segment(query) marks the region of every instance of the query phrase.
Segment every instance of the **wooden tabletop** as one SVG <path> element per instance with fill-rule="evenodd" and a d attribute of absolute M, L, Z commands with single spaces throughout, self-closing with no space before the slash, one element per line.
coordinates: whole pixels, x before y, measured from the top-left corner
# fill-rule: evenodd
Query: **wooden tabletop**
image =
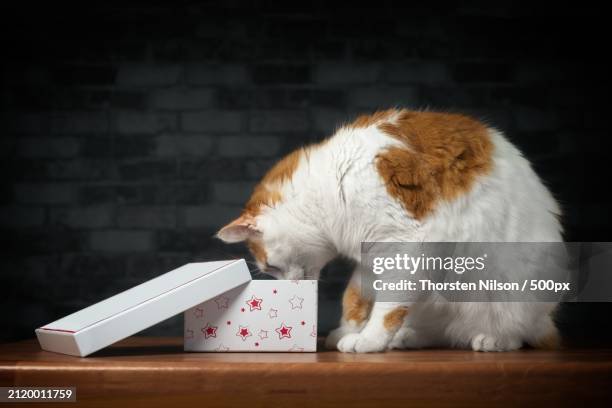
<path fill-rule="evenodd" d="M 77 386 L 77 401 L 86 406 L 122 405 L 154 407 L 164 405 L 234 406 L 239 404 L 253 406 L 336 406 L 343 404 L 354 406 L 459 405 L 471 406 L 510 405 L 612 405 L 612 349 L 547 351 L 530 350 L 502 353 L 484 353 L 454 350 L 397 351 L 378 354 L 348 354 L 324 351 L 316 353 L 186 353 L 182 351 L 182 338 L 145 338 L 133 337 L 86 358 L 73 357 L 41 351 L 35 340 L 0 345 L 0 386 Z"/>

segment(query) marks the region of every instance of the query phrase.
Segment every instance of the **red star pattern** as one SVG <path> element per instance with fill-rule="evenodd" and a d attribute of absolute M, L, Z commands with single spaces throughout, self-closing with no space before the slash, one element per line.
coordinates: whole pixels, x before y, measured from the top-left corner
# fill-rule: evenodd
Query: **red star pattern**
<path fill-rule="evenodd" d="M 215 298 L 211 305 L 196 305 L 187 316 L 189 320 L 184 332 L 186 346 L 202 350 L 217 351 L 247 350 L 259 352 L 266 350 L 298 352 L 311 349 L 318 335 L 317 327 L 310 315 L 310 296 L 307 292 L 311 290 L 311 285 L 306 286 L 304 293 L 300 292 L 302 281 L 295 280 L 278 285 L 278 283 L 252 290 L 240 296 L 239 292 L 221 295 Z M 232 332 L 243 341 L 232 340 Z M 240 326 L 234 330 L 229 326 Z M 274 337 L 273 330 L 279 337 Z M 252 314 L 255 310 L 262 312 Z M 317 281 L 311 281 L 315 286 Z M 275 319 L 277 323 L 270 322 Z M 263 295 L 260 299 L 257 295 Z M 225 330 L 222 323 L 225 322 Z M 309 325 L 311 330 L 306 329 Z"/>
<path fill-rule="evenodd" d="M 235 336 L 237 336 L 241 337 L 243 341 L 246 341 L 247 338 L 253 335 L 252 334 L 249 330 L 248 327 L 240 326 L 239 325 L 239 329 Z"/>
<path fill-rule="evenodd" d="M 250 311 L 258 310 L 262 310 L 261 305 L 263 301 L 262 299 L 258 298 L 254 295 L 253 295 L 251 299 L 247 300 L 246 302 L 250 309 Z"/>
<path fill-rule="evenodd" d="M 210 337 L 216 337 L 216 332 L 218 327 L 210 325 L 210 323 L 206 323 L 208 324 L 203 328 L 201 330 L 203 333 L 205 337 L 205 339 L 208 339 Z"/>
<path fill-rule="evenodd" d="M 284 322 L 283 322 L 280 327 L 276 328 L 275 330 L 279 335 L 279 339 L 287 338 L 291 338 L 291 333 L 292 327 L 288 326 L 286 326 Z"/>

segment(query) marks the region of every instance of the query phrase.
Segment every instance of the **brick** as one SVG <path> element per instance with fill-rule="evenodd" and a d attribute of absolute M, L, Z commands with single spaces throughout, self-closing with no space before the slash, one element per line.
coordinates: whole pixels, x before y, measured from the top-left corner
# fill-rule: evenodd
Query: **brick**
<path fill-rule="evenodd" d="M 346 84 L 362 84 L 373 83 L 377 81 L 381 74 L 381 64 L 345 63 L 324 63 L 316 66 L 314 74 L 314 82 L 318 83 L 331 85 Z"/>
<path fill-rule="evenodd" d="M 73 202 L 75 198 L 75 186 L 71 184 L 51 183 L 23 183 L 15 185 L 15 201 L 18 203 L 29 203 L 52 204 L 63 204 Z"/>
<path fill-rule="evenodd" d="M 245 178 L 249 180 L 260 180 L 276 162 L 272 159 L 254 159 L 246 162 L 245 165 Z"/>
<path fill-rule="evenodd" d="M 367 88 L 358 88 L 353 90 L 349 93 L 348 100 L 349 105 L 360 108 L 366 108 L 374 110 L 396 107 L 418 107 L 420 102 L 417 87 L 369 87 Z"/>
<path fill-rule="evenodd" d="M 241 206 L 235 206 L 215 204 L 209 204 L 211 205 L 195 206 L 189 206 L 181 207 L 180 210 L 182 226 L 186 228 L 203 228 L 218 229 L 240 215 L 241 211 Z"/>
<path fill-rule="evenodd" d="M 189 156 L 207 156 L 211 154 L 215 145 L 215 141 L 212 137 L 203 135 L 165 135 L 157 137 L 156 143 L 157 141 L 156 155 L 162 157 Z"/>
<path fill-rule="evenodd" d="M 113 138 L 112 143 L 111 158 L 135 158 L 152 156 L 157 149 L 156 136 L 149 134 L 128 134 Z"/>
<path fill-rule="evenodd" d="M 346 107 L 346 93 L 344 90 L 322 89 L 316 89 L 312 90 L 311 99 L 311 105 L 318 107 L 331 107 L 342 108 Z"/>
<path fill-rule="evenodd" d="M 113 138 L 109 135 L 105 135 L 101 136 L 94 136 L 83 138 L 79 141 L 80 145 L 79 155 L 83 158 L 107 158 L 112 157 L 113 153 Z"/>
<path fill-rule="evenodd" d="M 256 106 L 260 109 L 269 108 L 307 108 L 312 102 L 312 91 L 307 89 L 292 89 L 284 87 L 280 89 L 276 88 L 258 89 L 252 93 L 252 106 Z"/>
<path fill-rule="evenodd" d="M 207 85 L 211 84 L 218 85 L 225 85 L 244 84 L 249 79 L 248 71 L 244 65 L 234 64 L 189 64 L 186 68 L 185 76 L 187 84 L 198 85 Z"/>
<path fill-rule="evenodd" d="M 161 131 L 172 131 L 177 129 L 177 117 L 175 114 L 167 113 L 151 113 L 136 111 L 121 111 L 114 114 L 113 117 L 114 129 L 120 133 L 155 133 Z"/>
<path fill-rule="evenodd" d="M 105 160 L 97 160 L 93 159 L 89 160 L 76 158 L 69 160 L 57 160 L 46 162 L 44 164 L 42 177 L 54 180 L 97 180 L 106 179 L 112 177 L 114 173 L 114 168 Z"/>
<path fill-rule="evenodd" d="M 149 99 L 147 91 L 121 90 L 113 90 L 109 97 L 109 101 L 110 107 L 115 108 L 129 110 L 143 110 L 147 108 L 147 103 Z"/>
<path fill-rule="evenodd" d="M 127 256 L 103 253 L 86 253 L 84 254 L 63 254 L 60 261 L 60 265 L 57 269 L 58 274 L 71 280 L 77 279 L 85 277 L 96 280 L 101 279 L 107 280 L 111 277 L 125 276 L 127 272 Z"/>
<path fill-rule="evenodd" d="M 409 61 L 411 62 L 389 64 L 385 69 L 385 76 L 388 82 L 393 83 L 404 83 L 427 84 L 432 84 L 446 82 L 450 80 L 450 75 L 447 68 L 443 63 L 435 62 L 427 62 Z"/>
<path fill-rule="evenodd" d="M 64 111 L 64 112 L 19 113 L 8 117 L 7 124 L 8 129 L 19 133 L 34 134 L 89 134 L 104 133 L 108 131 L 109 127 L 109 119 L 107 114 L 103 112 Z"/>
<path fill-rule="evenodd" d="M 144 228 L 148 229 L 161 228 L 172 228 L 176 226 L 176 212 L 174 207 L 170 206 L 154 206 L 146 205 L 144 206 L 138 206 L 120 207 L 117 211 L 117 224 L 120 228 L 124 227 L 129 228 Z"/>
<path fill-rule="evenodd" d="M 163 203 L 168 203 L 170 202 L 178 204 L 201 204 L 210 202 L 211 193 L 209 184 L 198 182 L 194 183 L 179 183 L 173 186 L 169 189 L 160 188 L 156 193 L 156 202 Z"/>
<path fill-rule="evenodd" d="M 268 110 L 264 111 L 256 111 L 251 113 L 249 124 L 249 129 L 254 132 L 259 133 L 287 132 L 294 133 L 305 132 L 309 130 L 310 126 L 310 121 L 308 115 L 304 111 L 280 110 Z"/>
<path fill-rule="evenodd" d="M 188 253 L 179 254 L 170 254 L 172 255 L 153 253 L 137 253 L 127 257 L 127 262 L 128 276 L 143 280 L 150 279 L 159 275 L 177 268 L 185 264 L 194 261 Z"/>
<path fill-rule="evenodd" d="M 161 230 L 157 232 L 157 240 L 159 247 L 159 251 L 175 253 L 183 253 L 198 254 L 190 257 L 191 262 L 204 261 L 215 259 L 240 258 L 250 257 L 248 251 L 244 245 L 228 245 L 222 242 L 214 236 L 218 229 L 202 229 L 195 229 Z"/>
<path fill-rule="evenodd" d="M 220 102 L 223 106 L 232 107 L 242 107 L 249 108 L 253 105 L 259 109 L 302 109 L 314 106 L 344 107 L 346 104 L 345 91 L 340 89 L 300 89 L 282 87 L 284 88 L 258 88 L 254 91 L 241 89 L 229 90 L 224 90 L 220 92 Z"/>
<path fill-rule="evenodd" d="M 66 113 L 60 114 L 55 117 L 53 128 L 56 133 L 97 134 L 107 132 L 109 128 L 109 119 L 107 114 L 103 112 L 79 112 L 75 113 Z"/>
<path fill-rule="evenodd" d="M 18 139 L 17 148 L 19 156 L 30 158 L 65 158 L 74 157 L 79 151 L 79 144 L 77 139 L 64 137 L 62 138 L 25 138 L 23 137 Z"/>
<path fill-rule="evenodd" d="M 208 202 L 210 198 L 210 188 L 207 183 L 197 182 L 183 182 L 181 183 L 145 184 L 103 185 L 86 185 L 79 188 L 78 193 L 78 202 L 83 205 L 94 205 L 108 203 L 115 203 L 128 205 L 133 204 L 150 205 L 163 204 L 199 204 Z"/>
<path fill-rule="evenodd" d="M 227 109 L 246 109 L 254 106 L 258 106 L 255 101 L 255 93 L 260 93 L 260 90 L 247 89 L 243 87 L 238 88 L 234 87 L 225 87 L 218 89 L 217 94 L 218 104 L 220 108 Z"/>
<path fill-rule="evenodd" d="M 215 95 L 214 90 L 207 88 L 168 88 L 154 91 L 151 96 L 150 101 L 151 106 L 155 108 L 167 110 L 190 110 L 208 108 L 213 106 L 215 101 Z"/>
<path fill-rule="evenodd" d="M 259 64 L 253 67 L 252 72 L 252 78 L 254 83 L 259 84 L 304 84 L 310 82 L 310 68 L 308 65 L 298 64 L 286 64 L 288 63 L 278 64 L 267 63 L 265 64 Z"/>
<path fill-rule="evenodd" d="M 186 159 L 180 161 L 179 166 L 180 178 L 186 180 L 239 180 L 244 178 L 244 161 L 226 158 L 211 157 L 204 159 Z"/>
<path fill-rule="evenodd" d="M 212 182 L 213 199 L 215 203 L 223 203 L 240 205 L 244 205 L 249 198 L 255 186 L 255 182 Z"/>
<path fill-rule="evenodd" d="M 233 157 L 237 158 L 242 157 L 272 157 L 277 155 L 281 145 L 279 137 L 269 136 L 252 137 L 234 136 L 226 136 L 219 139 L 218 154 L 222 157 Z"/>
<path fill-rule="evenodd" d="M 11 257 L 29 257 L 40 254 L 52 254 L 82 251 L 86 249 L 86 234 L 82 231 L 63 228 L 59 229 L 47 228 L 43 229 L 37 228 L 35 229 L 19 229 L 8 235 L 0 236 L 0 246 L 4 254 L 10 254 Z"/>
<path fill-rule="evenodd" d="M 117 84 L 121 86 L 163 86 L 172 85 L 178 82 L 181 74 L 181 67 L 178 65 L 144 64 L 126 64 L 120 66 L 117 76 Z"/>
<path fill-rule="evenodd" d="M 176 160 L 146 160 L 144 161 L 138 161 L 122 164 L 119 168 L 119 173 L 122 178 L 126 180 L 171 180 L 176 176 L 177 168 Z"/>
<path fill-rule="evenodd" d="M 45 211 L 43 207 L 29 207 L 21 206 L 17 207 L 13 206 L 7 207 L 0 207 L 0 224 L 4 227 L 10 227 L 23 228 L 41 226 L 45 220 Z"/>
<path fill-rule="evenodd" d="M 100 228 L 112 226 L 113 221 L 113 208 L 109 206 L 101 206 L 96 206 L 81 207 L 65 208 L 53 208 L 50 212 L 50 223 L 54 225 L 59 225 L 78 228 Z"/>
<path fill-rule="evenodd" d="M 235 111 L 204 111 L 200 112 L 193 112 L 183 113 L 181 117 L 182 130 L 189 132 L 237 132 L 242 130 L 242 113 Z"/>
<path fill-rule="evenodd" d="M 313 116 L 314 128 L 318 131 L 320 131 L 327 135 L 330 135 L 343 124 L 349 122 L 351 118 L 346 112 L 338 110 L 326 109 L 318 109 L 313 111 Z"/>
<path fill-rule="evenodd" d="M 113 230 L 107 230 L 103 231 L 91 231 L 89 243 L 91 250 L 105 252 L 131 252 L 150 251 L 154 249 L 154 236 L 152 231 Z"/>

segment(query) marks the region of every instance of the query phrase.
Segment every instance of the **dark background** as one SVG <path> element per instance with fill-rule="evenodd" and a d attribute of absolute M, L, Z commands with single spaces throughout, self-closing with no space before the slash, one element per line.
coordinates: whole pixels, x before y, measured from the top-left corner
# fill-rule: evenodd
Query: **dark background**
<path fill-rule="evenodd" d="M 218 3 L 122 2 L 120 6 L 4 4 L 1 11 L 2 47 L 0 150 L 2 181 L 0 188 L 0 278 L 2 315 L 0 341 L 33 337 L 33 329 L 189 261 L 220 259 L 246 255 L 244 247 L 223 245 L 211 237 L 218 228 L 238 214 L 254 183 L 276 159 L 298 146 L 331 135 L 337 125 L 359 113 L 392 106 L 453 110 L 472 114 L 505 131 L 531 161 L 563 205 L 567 241 L 608 241 L 612 235 L 609 190 L 609 86 L 609 23 L 600 9 L 523 8 L 491 2 L 436 5 L 429 1 L 414 7 L 380 1 L 360 6 L 356 2 L 333 6 L 314 1 L 307 11 L 288 2 L 227 1 Z M 570 338 L 590 342 L 610 342 L 609 304 L 565 305 L 559 323 Z M 346 268 L 340 263 L 326 271 L 321 286 L 320 313 L 322 334 L 336 324 Z M 175 317 L 149 330 L 148 334 L 181 335 L 181 317 Z"/>

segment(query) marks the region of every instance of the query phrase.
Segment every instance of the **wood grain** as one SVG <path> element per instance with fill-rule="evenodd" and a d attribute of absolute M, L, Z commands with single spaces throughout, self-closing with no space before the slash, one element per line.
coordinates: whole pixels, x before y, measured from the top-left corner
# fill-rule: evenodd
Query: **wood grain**
<path fill-rule="evenodd" d="M 180 338 L 143 338 L 133 337 L 86 358 L 72 357 L 41 351 L 35 340 L 0 345 L 0 385 L 5 386 L 77 386 L 77 400 L 85 406 L 148 406 L 199 404 L 203 406 L 233 406 L 247 404 L 251 406 L 337 406 L 343 404 L 354 406 L 398 406 L 417 405 L 456 406 L 575 405 L 609 405 L 612 401 L 612 350 L 604 349 L 552 351 L 528 350 L 504 353 L 483 353 L 454 350 L 397 351 L 380 354 L 344 354 L 336 352 L 298 353 L 183 353 Z"/>

